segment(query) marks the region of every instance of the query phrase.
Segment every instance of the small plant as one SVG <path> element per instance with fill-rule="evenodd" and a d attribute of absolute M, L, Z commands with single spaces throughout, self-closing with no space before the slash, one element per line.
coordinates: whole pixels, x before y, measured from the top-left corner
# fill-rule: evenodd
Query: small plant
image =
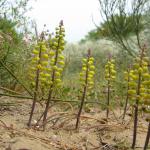
<path fill-rule="evenodd" d="M 80 116 L 83 108 L 84 102 L 86 98 L 88 92 L 91 91 L 92 87 L 93 89 L 94 82 L 93 80 L 95 72 L 94 69 L 95 71 L 95 67 L 93 63 L 94 63 L 94 59 L 91 55 L 91 51 L 89 48 L 87 58 L 84 58 L 82 64 L 82 70 L 80 74 L 80 78 L 82 90 L 82 93 L 81 102 L 78 114 L 77 113 L 76 129 L 78 129 L 79 124 L 80 120 Z"/>
<path fill-rule="evenodd" d="M 32 52 L 33 56 L 31 62 L 29 70 L 29 76 L 31 84 L 31 86 L 34 92 L 33 98 L 33 102 L 29 119 L 28 124 L 29 127 L 31 127 L 32 116 L 33 116 L 34 111 L 37 99 L 39 95 L 39 90 L 40 86 L 41 88 L 45 86 L 46 83 L 47 85 L 47 77 L 49 77 L 49 73 L 48 75 L 46 71 L 47 70 L 48 60 L 48 56 L 47 52 L 46 43 L 44 41 L 44 33 L 42 33 L 41 36 L 41 38 L 34 50 Z"/>
<path fill-rule="evenodd" d="M 107 109 L 106 116 L 108 119 L 109 113 L 110 102 L 110 98 L 111 90 L 113 85 L 112 84 L 114 81 L 116 77 L 116 74 L 114 62 L 115 62 L 114 59 L 113 59 L 110 57 L 109 57 L 106 65 L 105 66 L 105 78 L 107 82 Z"/>
<path fill-rule="evenodd" d="M 134 62 L 133 68 L 130 72 L 129 76 L 130 76 L 129 88 L 128 92 L 130 100 L 135 101 L 134 108 L 135 108 L 134 113 L 134 122 L 133 139 L 132 148 L 134 149 L 135 147 L 137 134 L 137 130 L 138 116 L 139 103 L 142 103 L 143 98 L 145 97 L 146 85 L 148 77 L 149 77 L 148 68 L 147 58 L 145 56 L 145 47 L 144 47 L 140 50 L 139 55 L 135 60 L 135 64 Z"/>
<path fill-rule="evenodd" d="M 50 39 L 49 43 L 50 49 L 49 55 L 50 59 L 50 78 L 49 87 L 48 98 L 46 104 L 45 111 L 44 109 L 43 122 L 43 129 L 45 130 L 47 115 L 49 107 L 49 104 L 51 100 L 53 93 L 55 89 L 60 87 L 62 82 L 61 80 L 61 76 L 65 62 L 64 64 L 64 55 L 63 57 L 62 52 L 64 49 L 65 41 L 64 43 L 65 30 L 63 25 L 63 21 L 61 21 L 58 28 L 57 26 L 56 29 L 56 34 L 54 38 Z"/>

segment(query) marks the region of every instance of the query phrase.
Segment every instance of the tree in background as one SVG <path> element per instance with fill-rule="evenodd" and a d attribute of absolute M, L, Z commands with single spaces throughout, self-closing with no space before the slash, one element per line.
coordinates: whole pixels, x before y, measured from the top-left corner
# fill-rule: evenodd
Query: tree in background
<path fill-rule="evenodd" d="M 100 8 L 100 12 L 103 19 L 103 23 L 96 29 L 89 32 L 87 36 L 80 42 L 83 42 L 90 39 L 95 40 L 105 37 L 108 37 L 113 40 L 117 43 L 129 54 L 133 56 L 135 52 L 134 49 L 137 48 L 141 48 L 142 42 L 142 38 L 140 38 L 141 30 L 142 32 L 145 28 L 148 20 L 144 18 L 146 17 L 149 12 L 149 5 L 150 1 L 148 0 L 99 0 Z M 134 37 L 131 35 L 136 35 L 136 40 L 130 37 Z"/>
<path fill-rule="evenodd" d="M 29 50 L 30 52 L 29 46 L 27 46 L 23 39 L 24 38 L 24 34 L 28 32 L 27 21 L 28 17 L 27 19 L 26 13 L 29 9 L 28 4 L 29 0 L 0 0 L 0 73 L 1 71 L 0 78 L 0 85 L 3 86 L 3 85 L 7 86 L 11 84 L 14 86 L 9 88 L 14 88 L 16 84 L 16 82 L 10 75 L 4 65 L 11 69 L 12 73 L 17 75 L 18 77 L 22 77 L 23 71 L 24 66 L 28 60 L 29 56 Z"/>

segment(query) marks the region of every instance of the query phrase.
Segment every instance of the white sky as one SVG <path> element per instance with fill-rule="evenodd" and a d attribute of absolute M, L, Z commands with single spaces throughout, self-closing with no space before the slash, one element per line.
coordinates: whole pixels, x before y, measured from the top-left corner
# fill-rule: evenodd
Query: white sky
<path fill-rule="evenodd" d="M 36 20 L 36 22 L 38 26 L 38 31 L 42 31 L 44 23 L 45 24 L 46 24 L 48 29 L 52 32 L 59 23 L 59 21 L 63 19 L 65 28 L 66 30 L 66 40 L 70 42 L 74 42 L 78 41 L 84 37 L 89 31 L 95 28 L 95 26 L 92 20 L 92 16 L 94 20 L 94 21 L 97 25 L 101 22 L 100 18 L 99 8 L 99 4 L 98 0 L 36 0 L 38 1 L 32 3 L 32 7 L 33 7 L 32 11 L 30 13 L 30 17 Z"/>

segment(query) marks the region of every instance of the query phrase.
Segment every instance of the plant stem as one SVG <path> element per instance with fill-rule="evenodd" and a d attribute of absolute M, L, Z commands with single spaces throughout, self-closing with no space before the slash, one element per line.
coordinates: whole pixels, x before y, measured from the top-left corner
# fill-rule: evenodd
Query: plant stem
<path fill-rule="evenodd" d="M 35 87 L 33 99 L 33 101 L 30 114 L 28 124 L 27 123 L 28 127 L 31 127 L 31 123 L 34 111 L 37 99 L 38 92 L 39 86 L 39 81 L 40 69 L 38 68 L 36 72 Z M 40 44 L 39 55 L 39 59 L 38 64 L 40 64 L 41 60 L 42 51 L 42 47 Z M 41 40 L 42 42 L 44 38 L 44 34 L 42 32 L 41 36 Z"/>
<path fill-rule="evenodd" d="M 129 75 L 130 69 L 128 69 L 128 78 L 127 83 L 128 81 L 127 92 L 126 100 L 125 104 L 123 116 L 123 121 L 125 119 L 125 115 L 126 115 L 127 108 L 129 97 L 128 93 L 129 87 L 130 78 Z"/>
<path fill-rule="evenodd" d="M 80 119 L 80 117 L 82 110 L 85 98 L 87 89 L 87 85 L 86 87 L 85 85 L 83 93 L 80 107 L 79 111 L 77 115 L 76 128 L 77 131 L 79 125 Z"/>
<path fill-rule="evenodd" d="M 52 84 L 50 86 L 48 98 L 44 112 L 43 119 L 43 130 L 45 130 L 46 124 L 47 115 L 49 107 L 49 103 L 50 103 L 53 92 L 55 77 L 55 70 L 53 70 L 52 77 L 51 82 L 52 80 Z M 60 37 L 58 40 L 58 45 L 56 49 L 56 52 L 54 66 L 58 65 L 57 64 L 58 58 L 58 53 L 59 55 L 58 51 L 60 46 Z M 61 25 L 60 27 L 60 31 L 59 31 L 61 35 Z M 63 22 L 59 23 L 62 25 L 63 25 Z"/>
<path fill-rule="evenodd" d="M 147 134 L 144 147 L 144 150 L 147 150 L 148 145 L 150 137 L 150 122 L 149 122 Z"/>
<path fill-rule="evenodd" d="M 136 148 L 135 147 L 137 134 L 137 130 L 138 116 L 138 111 L 139 99 L 136 99 L 135 111 L 134 116 L 134 123 L 133 138 L 132 149 Z M 138 80 L 137 95 L 138 96 L 140 96 L 140 92 L 142 77 L 141 79 L 142 75 L 140 71 L 139 73 Z M 140 59 L 140 65 L 138 66 L 142 67 L 142 59 L 143 61 L 145 47 L 144 46 L 141 50 Z"/>
<path fill-rule="evenodd" d="M 137 130 L 138 116 L 138 100 L 136 100 L 136 103 L 134 115 L 134 125 L 133 134 L 133 138 L 132 149 L 136 148 L 135 147 L 137 134 Z"/>
<path fill-rule="evenodd" d="M 133 138 L 132 149 L 136 148 L 135 147 L 137 134 L 137 130 L 138 116 L 138 109 L 139 101 L 140 100 L 136 99 L 135 109 L 134 116 L 134 125 L 133 134 Z M 137 94 L 139 97 L 140 93 L 141 79 L 141 74 L 140 72 L 138 82 Z"/>
<path fill-rule="evenodd" d="M 127 95 L 125 104 L 123 116 L 123 121 L 125 118 L 125 117 L 127 109 L 128 101 L 129 97 L 127 93 Z"/>
<path fill-rule="evenodd" d="M 109 114 L 109 110 L 110 100 L 110 66 L 109 68 L 109 79 L 107 85 L 108 86 L 107 89 L 107 105 L 106 118 L 108 119 Z M 111 56 L 110 55 L 108 60 L 110 61 Z"/>
<path fill-rule="evenodd" d="M 109 86 L 110 83 L 108 79 L 108 89 L 107 93 L 108 91 L 107 96 L 107 107 L 106 118 L 108 119 L 109 114 L 109 110 L 110 100 L 110 84 Z"/>
<path fill-rule="evenodd" d="M 46 124 L 47 115 L 49 108 L 49 106 L 51 99 L 53 91 L 53 83 L 50 88 L 48 98 L 45 109 L 43 117 L 43 130 L 45 130 Z"/>
<path fill-rule="evenodd" d="M 87 90 L 87 86 L 88 80 L 87 81 L 88 76 L 88 72 L 89 68 L 88 64 L 90 56 L 90 48 L 88 52 L 87 64 L 86 65 L 87 69 L 86 70 L 85 83 L 83 91 L 83 93 L 82 97 L 79 111 L 77 115 L 76 127 L 74 128 L 77 130 L 79 125 L 81 112 L 82 112 L 83 106 L 85 99 Z"/>
<path fill-rule="evenodd" d="M 133 138 L 132 149 L 136 148 L 135 147 L 137 134 L 137 130 L 138 118 L 138 109 L 139 101 L 140 100 L 136 99 L 135 109 L 134 118 L 134 125 L 133 134 Z M 137 92 L 137 96 L 140 96 L 141 80 L 143 79 L 141 79 L 142 75 L 143 74 L 139 73 L 138 82 Z M 142 50 L 141 48 L 140 62 L 140 67 L 142 67 L 142 62 L 144 54 L 144 49 L 145 51 L 144 47 Z"/>

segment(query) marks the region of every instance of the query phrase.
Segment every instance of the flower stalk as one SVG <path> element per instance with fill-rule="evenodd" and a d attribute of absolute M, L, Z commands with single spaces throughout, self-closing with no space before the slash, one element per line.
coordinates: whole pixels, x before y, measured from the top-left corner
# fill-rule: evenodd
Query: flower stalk
<path fill-rule="evenodd" d="M 49 53 L 50 61 L 50 75 L 51 75 L 49 83 L 49 87 L 48 98 L 46 104 L 45 111 L 44 109 L 43 122 L 43 129 L 44 131 L 46 126 L 46 122 L 49 106 L 50 102 L 55 88 L 59 88 L 61 85 L 61 75 L 63 70 L 64 64 L 64 56 L 62 54 L 63 49 L 64 51 L 64 46 L 65 44 L 64 39 L 65 33 L 64 35 L 65 30 L 63 25 L 63 21 L 61 21 L 59 27 L 56 28 L 56 33 L 55 38 L 54 38 L 49 41 L 50 43 L 50 47 L 51 49 Z"/>
<path fill-rule="evenodd" d="M 82 71 L 80 74 L 80 79 L 83 90 L 82 94 L 80 107 L 77 115 L 76 126 L 75 125 L 76 131 L 79 127 L 80 118 L 84 103 L 86 98 L 87 92 L 91 90 L 92 89 L 94 84 L 93 79 L 95 73 L 94 71 L 95 67 L 93 63 L 94 63 L 94 59 L 91 55 L 91 51 L 89 48 L 87 57 L 88 58 L 84 59 L 83 58 Z"/>
<path fill-rule="evenodd" d="M 106 118 L 110 117 L 109 116 L 109 112 L 110 102 L 110 98 L 111 92 L 112 84 L 114 81 L 116 77 L 116 74 L 114 62 L 115 62 L 114 59 L 113 59 L 110 57 L 109 56 L 107 64 L 105 66 L 105 78 L 107 82 L 107 104 L 106 102 L 107 107 L 106 114 Z"/>

